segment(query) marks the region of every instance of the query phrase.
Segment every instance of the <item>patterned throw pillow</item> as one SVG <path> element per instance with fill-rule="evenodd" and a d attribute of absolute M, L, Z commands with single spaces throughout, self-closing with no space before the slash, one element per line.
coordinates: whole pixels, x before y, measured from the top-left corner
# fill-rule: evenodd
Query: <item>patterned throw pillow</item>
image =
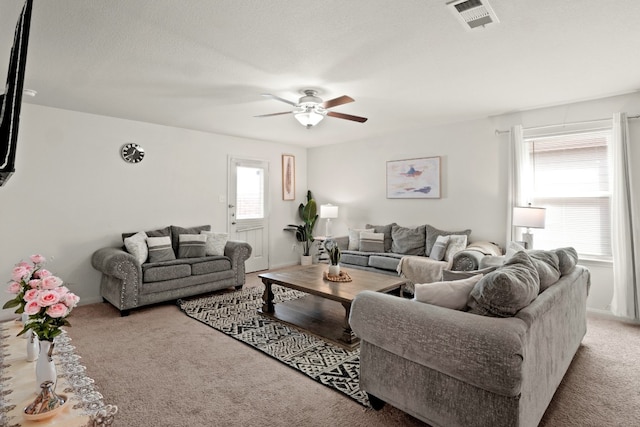
<path fill-rule="evenodd" d="M 208 256 L 223 256 L 226 244 L 228 240 L 228 233 L 205 231 L 201 231 L 200 233 L 206 236 L 205 253 Z"/>
<path fill-rule="evenodd" d="M 429 259 L 430 258 L 437 261 L 441 261 L 444 259 L 446 251 L 450 238 L 450 236 L 438 236 L 436 241 L 429 255 Z"/>
<path fill-rule="evenodd" d="M 144 232 L 139 232 L 124 239 L 124 244 L 127 251 L 135 257 L 140 264 L 146 262 L 148 255 L 148 250 L 146 240 L 148 235 Z"/>
<path fill-rule="evenodd" d="M 445 261 L 451 261 L 456 254 L 461 251 L 465 249 L 467 245 L 467 235 L 449 235 L 449 241 L 444 258 Z"/>
<path fill-rule="evenodd" d="M 147 243 L 149 255 L 149 262 L 152 263 L 156 262 L 172 260 L 176 259 L 172 248 L 171 241 L 171 237 L 167 236 L 162 237 L 147 237 Z"/>
<path fill-rule="evenodd" d="M 372 232 L 374 229 L 349 229 L 348 231 L 349 241 L 348 246 L 348 250 L 355 251 L 360 251 L 360 232 Z"/>
<path fill-rule="evenodd" d="M 205 256 L 205 244 L 208 236 L 201 234 L 179 234 L 178 258 L 196 258 Z"/>
<path fill-rule="evenodd" d="M 360 232 L 360 251 L 365 252 L 371 252 L 380 253 L 384 252 L 384 233 Z"/>

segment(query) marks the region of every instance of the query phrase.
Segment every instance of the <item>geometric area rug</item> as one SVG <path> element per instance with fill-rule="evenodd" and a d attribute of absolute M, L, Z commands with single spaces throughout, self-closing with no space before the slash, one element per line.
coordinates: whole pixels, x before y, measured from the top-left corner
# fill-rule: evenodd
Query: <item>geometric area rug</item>
<path fill-rule="evenodd" d="M 273 319 L 261 315 L 257 310 L 261 307 L 263 290 L 257 286 L 247 289 L 205 297 L 178 300 L 177 304 L 185 314 L 254 348 L 297 370 L 320 383 L 346 395 L 366 407 L 370 406 L 366 393 L 362 392 L 359 387 L 359 347 L 352 351 L 347 350 L 332 344 L 314 335 Z M 273 285 L 274 303 L 287 301 L 307 296 L 303 292 Z"/>

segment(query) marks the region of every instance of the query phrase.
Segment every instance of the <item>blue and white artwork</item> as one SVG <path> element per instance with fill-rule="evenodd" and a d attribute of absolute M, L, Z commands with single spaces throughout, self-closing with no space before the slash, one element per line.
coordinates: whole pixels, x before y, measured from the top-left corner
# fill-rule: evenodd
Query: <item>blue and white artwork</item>
<path fill-rule="evenodd" d="M 391 161 L 387 161 L 387 198 L 441 198 L 440 183 L 440 157 L 429 157 L 427 158 L 422 158 Z"/>

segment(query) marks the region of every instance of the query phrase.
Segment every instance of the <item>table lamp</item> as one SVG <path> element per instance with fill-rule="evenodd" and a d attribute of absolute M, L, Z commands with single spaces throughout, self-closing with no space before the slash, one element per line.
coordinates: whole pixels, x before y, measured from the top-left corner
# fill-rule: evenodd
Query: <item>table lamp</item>
<path fill-rule="evenodd" d="M 532 228 L 544 228 L 545 226 L 546 208 L 532 207 L 530 203 L 528 206 L 524 207 L 517 206 L 513 208 L 513 216 L 512 220 L 513 226 L 520 227 L 526 227 L 526 232 L 522 233 L 522 238 L 525 243 L 525 249 L 533 249 L 533 235 L 530 230 Z"/>
<path fill-rule="evenodd" d="M 320 206 L 320 218 L 326 219 L 326 224 L 325 237 L 331 237 L 331 220 L 338 217 L 338 207 L 330 204 L 325 204 Z"/>

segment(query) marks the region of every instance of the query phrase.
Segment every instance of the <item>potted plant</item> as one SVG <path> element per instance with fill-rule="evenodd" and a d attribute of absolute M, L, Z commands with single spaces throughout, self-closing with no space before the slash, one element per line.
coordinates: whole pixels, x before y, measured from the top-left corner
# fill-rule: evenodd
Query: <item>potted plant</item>
<path fill-rule="evenodd" d="M 313 199 L 311 191 L 308 191 L 306 196 L 307 200 L 307 204 L 301 203 L 298 208 L 298 212 L 299 216 L 304 223 L 300 225 L 290 224 L 284 229 L 286 230 L 295 232 L 296 239 L 303 244 L 303 254 L 300 262 L 305 266 L 311 264 L 312 258 L 310 254 L 311 244 L 314 240 L 313 235 L 313 228 L 314 228 L 318 218 L 317 209 L 317 205 L 314 199 Z"/>
<path fill-rule="evenodd" d="M 329 266 L 329 275 L 334 276 L 340 276 L 340 267 L 339 263 L 341 256 L 341 251 L 337 243 L 334 240 L 330 239 L 325 241 L 324 246 L 329 258 L 330 265 Z"/>

